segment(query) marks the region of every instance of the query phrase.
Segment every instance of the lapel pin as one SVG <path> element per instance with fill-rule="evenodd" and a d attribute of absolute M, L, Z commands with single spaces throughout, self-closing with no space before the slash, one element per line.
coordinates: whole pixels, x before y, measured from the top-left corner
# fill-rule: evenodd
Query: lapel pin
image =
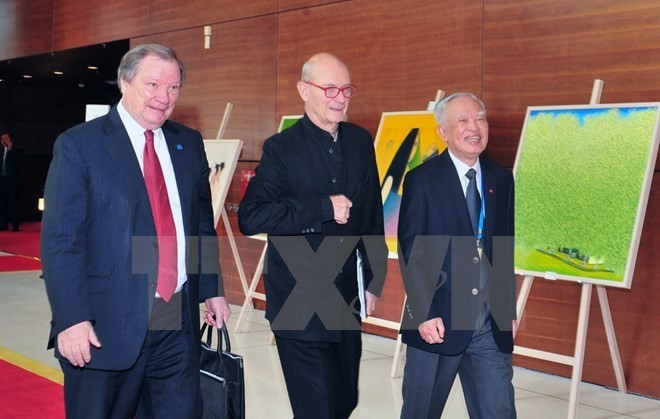
<path fill-rule="evenodd" d="M 181 144 L 177 144 L 176 148 L 180 151 L 183 150 L 183 146 Z"/>
<path fill-rule="evenodd" d="M 493 194 L 492 193 L 494 192 L 492 188 L 490 188 L 489 191 L 489 193 Z"/>

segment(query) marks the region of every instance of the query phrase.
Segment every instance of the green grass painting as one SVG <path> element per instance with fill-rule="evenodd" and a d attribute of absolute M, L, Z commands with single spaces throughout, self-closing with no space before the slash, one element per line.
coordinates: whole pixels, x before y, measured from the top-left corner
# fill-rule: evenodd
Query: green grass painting
<path fill-rule="evenodd" d="M 516 185 L 516 238 L 515 263 L 517 272 L 535 276 L 590 282 L 627 288 L 631 286 L 632 276 L 652 174 L 658 149 L 658 120 L 660 103 L 646 104 L 604 105 L 561 107 L 536 107 L 528 109 L 514 170 Z"/>

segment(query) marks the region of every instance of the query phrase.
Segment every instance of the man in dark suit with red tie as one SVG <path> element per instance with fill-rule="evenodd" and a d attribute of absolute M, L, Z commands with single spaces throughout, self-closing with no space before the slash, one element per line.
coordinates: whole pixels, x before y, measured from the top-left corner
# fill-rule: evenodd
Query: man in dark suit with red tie
<path fill-rule="evenodd" d="M 441 415 L 457 374 L 459 375 L 469 415 L 473 419 L 511 419 L 516 417 L 512 379 L 513 330 L 516 326 L 515 299 L 515 283 L 513 267 L 514 209 L 514 188 L 512 173 L 481 156 L 488 142 L 488 125 L 484 104 L 471 93 L 456 93 L 438 103 L 434 111 L 440 134 L 447 141 L 447 151 L 410 171 L 405 178 L 398 228 L 401 270 L 408 299 L 402 322 L 402 340 L 408 346 L 404 373 L 402 419 L 438 419 Z"/>
<path fill-rule="evenodd" d="M 117 75 L 123 99 L 107 115 L 77 126 L 61 134 L 56 142 L 45 188 L 45 208 L 42 226 L 41 252 L 45 283 L 52 313 L 49 346 L 54 348 L 63 370 L 66 412 L 68 418 L 102 418 L 163 417 L 201 418 L 201 399 L 199 387 L 199 304 L 204 300 L 206 308 L 205 321 L 217 327 L 227 321 L 230 311 L 224 295 L 218 260 L 218 246 L 211 204 L 208 166 L 200 133 L 169 120 L 185 78 L 184 67 L 172 49 L 161 45 L 147 44 L 138 46 L 123 56 Z"/>

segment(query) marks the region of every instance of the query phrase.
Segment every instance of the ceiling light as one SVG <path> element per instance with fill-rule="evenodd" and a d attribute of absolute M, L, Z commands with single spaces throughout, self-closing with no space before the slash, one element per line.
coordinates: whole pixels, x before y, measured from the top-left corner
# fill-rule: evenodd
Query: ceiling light
<path fill-rule="evenodd" d="M 87 66 L 88 69 L 93 70 L 98 70 L 98 67 L 96 66 Z"/>
<path fill-rule="evenodd" d="M 65 74 L 61 71 L 53 71 L 53 74 L 58 75 L 62 75 Z"/>
<path fill-rule="evenodd" d="M 26 79 L 30 79 L 33 77 L 30 75 L 26 74 L 22 76 L 22 77 Z"/>

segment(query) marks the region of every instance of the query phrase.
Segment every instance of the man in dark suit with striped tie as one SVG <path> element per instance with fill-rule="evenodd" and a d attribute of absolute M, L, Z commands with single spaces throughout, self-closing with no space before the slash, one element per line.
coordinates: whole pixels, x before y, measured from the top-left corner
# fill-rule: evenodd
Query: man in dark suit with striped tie
<path fill-rule="evenodd" d="M 403 384 L 403 404 L 401 417 L 405 419 L 439 419 L 457 374 L 460 378 L 469 415 L 473 419 L 510 419 L 516 417 L 512 379 L 513 330 L 516 324 L 513 260 L 514 214 L 514 188 L 512 173 L 481 156 L 488 142 L 488 125 L 484 104 L 471 93 L 456 93 L 438 103 L 434 111 L 440 134 L 447 141 L 447 150 L 410 171 L 405 178 L 398 230 L 401 269 L 408 298 L 402 325 L 402 340 L 408 345 Z"/>
<path fill-rule="evenodd" d="M 124 56 L 119 66 L 118 77 L 122 99 L 107 115 L 77 126 L 61 134 L 57 140 L 46 184 L 41 249 L 44 277 L 52 314 L 49 343 L 63 368 L 66 412 L 68 418 L 125 418 L 140 417 L 165 418 L 201 418 L 201 399 L 199 387 L 199 304 L 204 300 L 206 308 L 205 321 L 217 327 L 227 321 L 230 311 L 224 296 L 218 260 L 218 246 L 211 204 L 209 169 L 200 133 L 169 120 L 185 78 L 184 67 L 172 49 L 161 45 L 138 45 Z"/>

